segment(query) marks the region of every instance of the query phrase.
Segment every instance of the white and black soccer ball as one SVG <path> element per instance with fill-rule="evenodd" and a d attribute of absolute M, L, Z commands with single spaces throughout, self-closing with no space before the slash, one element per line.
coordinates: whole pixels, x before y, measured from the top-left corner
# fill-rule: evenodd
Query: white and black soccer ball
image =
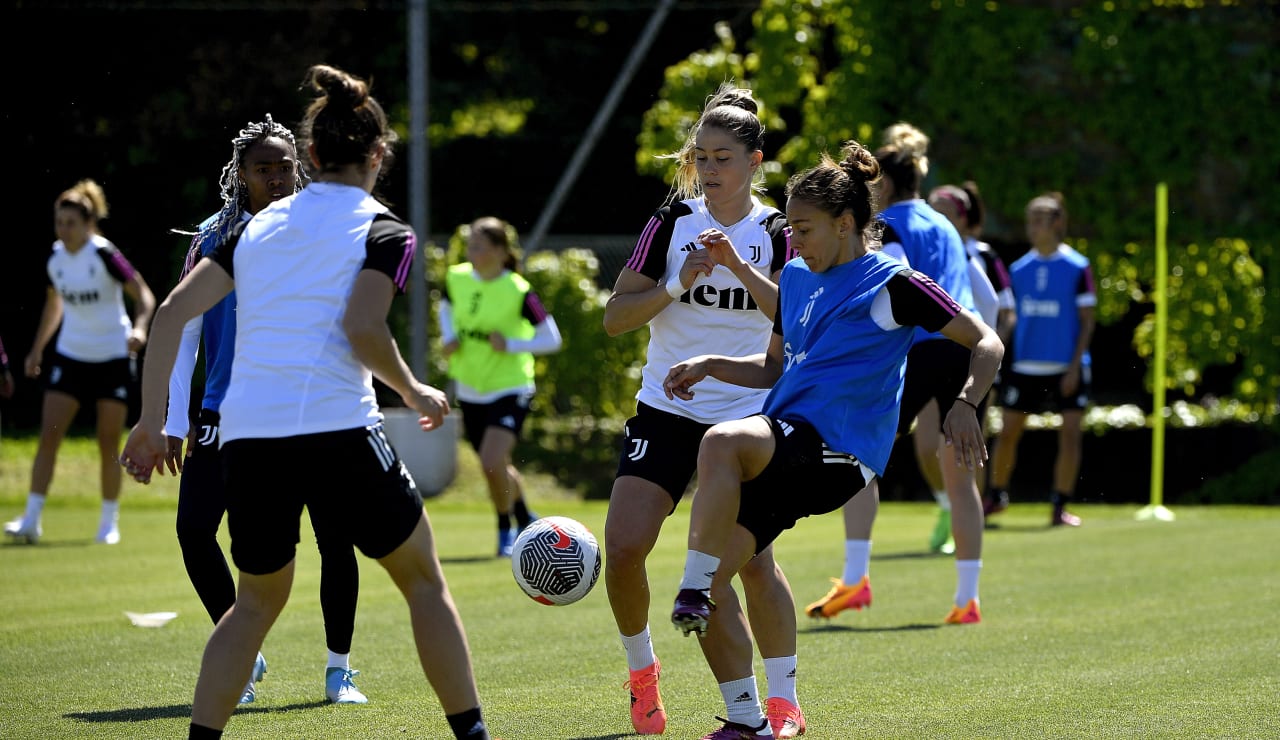
<path fill-rule="evenodd" d="M 581 523 L 571 518 L 562 516 L 547 516 L 532 522 L 520 532 L 514 544 L 511 559 L 512 570 L 516 582 L 529 597 L 542 604 L 555 606 L 571 604 L 580 600 L 593 588 L 599 576 L 602 560 L 598 544 L 593 534 Z"/>

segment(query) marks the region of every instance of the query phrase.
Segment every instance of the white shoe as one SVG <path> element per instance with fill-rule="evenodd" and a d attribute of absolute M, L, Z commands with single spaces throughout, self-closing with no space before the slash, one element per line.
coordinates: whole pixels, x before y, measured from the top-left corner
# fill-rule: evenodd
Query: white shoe
<path fill-rule="evenodd" d="M 368 699 L 353 683 L 352 678 L 359 674 L 359 670 L 345 669 L 334 666 L 326 669 L 326 695 L 330 702 L 338 704 L 366 704 Z"/>
<path fill-rule="evenodd" d="M 8 536 L 17 544 L 28 544 L 33 545 L 37 543 L 42 534 L 42 528 L 38 521 L 34 527 L 28 526 L 23 516 L 6 523 L 4 527 L 4 533 Z"/>
<path fill-rule="evenodd" d="M 267 665 L 265 659 L 259 651 L 255 661 L 253 671 L 240 700 L 239 704 L 246 704 L 253 703 L 256 698 L 256 682 L 260 681 L 264 678 L 267 671 Z"/>
<path fill-rule="evenodd" d="M 111 523 L 101 525 L 95 538 L 95 542 L 99 544 L 114 545 L 119 543 L 121 538 L 117 523 L 112 521 Z"/>

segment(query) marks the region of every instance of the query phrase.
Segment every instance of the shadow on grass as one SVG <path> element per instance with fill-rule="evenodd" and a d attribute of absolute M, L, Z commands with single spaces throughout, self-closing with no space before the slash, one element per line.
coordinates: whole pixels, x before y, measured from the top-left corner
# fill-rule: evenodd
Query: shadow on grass
<path fill-rule="evenodd" d="M 491 555 L 487 556 L 475 555 L 474 556 L 446 557 L 439 558 L 442 564 L 461 564 L 474 563 L 489 562 L 499 559 Z"/>
<path fill-rule="evenodd" d="M 1039 525 L 1027 523 L 1028 524 L 1011 524 L 987 523 L 984 528 L 986 532 L 1011 533 L 1041 533 L 1058 528 L 1047 523 Z M 1071 527 L 1060 527 L 1063 529 L 1075 529 Z"/>
<path fill-rule="evenodd" d="M 41 538 L 38 543 L 34 544 L 13 541 L 12 539 L 7 539 L 3 546 L 5 548 L 36 548 L 40 549 L 47 548 L 86 547 L 93 547 L 99 545 L 92 538 L 88 539 L 62 540 L 52 540 L 45 538 Z M 104 547 L 111 547 L 108 545 L 101 545 Z"/>
<path fill-rule="evenodd" d="M 64 713 L 63 718 L 89 723 L 122 723 L 139 722 L 160 719 L 187 718 L 191 716 L 192 708 L 190 704 L 155 707 L 144 707 L 82 712 Z M 331 703 L 326 700 L 308 702 L 279 706 L 238 706 L 234 714 L 265 713 L 279 713 L 327 706 Z"/>
<path fill-rule="evenodd" d="M 869 633 L 936 630 L 944 626 L 937 624 L 909 624 L 893 626 L 868 627 L 830 624 L 820 624 L 807 629 L 801 628 L 797 632 L 801 634 L 846 633 Z"/>
<path fill-rule="evenodd" d="M 635 733 L 626 733 L 622 734 L 614 734 L 594 736 L 582 736 L 569 738 L 566 740 L 619 740 L 622 738 L 636 737 Z"/>

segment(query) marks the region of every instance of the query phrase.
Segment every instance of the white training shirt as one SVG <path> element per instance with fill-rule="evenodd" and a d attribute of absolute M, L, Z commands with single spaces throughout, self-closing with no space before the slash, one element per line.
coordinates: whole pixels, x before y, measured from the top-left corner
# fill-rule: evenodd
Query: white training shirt
<path fill-rule="evenodd" d="M 60 239 L 54 243 L 47 264 L 48 283 L 61 295 L 64 308 L 61 327 L 56 344 L 56 351 L 65 357 L 84 362 L 102 362 L 129 357 L 128 338 L 133 326 L 124 303 L 123 285 L 133 279 L 136 271 L 111 242 L 100 235 L 92 234 L 85 245 L 73 254 Z"/>
<path fill-rule="evenodd" d="M 700 354 L 719 354 L 736 357 L 767 351 L 774 321 L 760 310 L 748 291 L 726 266 L 716 266 L 710 277 L 699 275 L 689 290 L 650 321 L 650 336 L 638 402 L 707 424 L 747 417 L 758 412 L 769 389 L 744 388 L 709 377 L 698 384 L 692 401 L 667 400 L 662 385 L 672 365 Z M 737 223 L 727 227 L 714 220 L 701 198 L 682 201 L 660 209 L 647 224 L 626 266 L 663 284 L 676 279 L 688 253 L 701 248 L 694 239 L 707 228 L 717 228 L 727 234 L 738 254 L 766 277 L 781 269 L 791 255 L 785 217 L 778 209 L 765 205 L 753 196 L 751 213 Z"/>
<path fill-rule="evenodd" d="M 227 241 L 208 255 L 232 276 L 237 297 L 237 331 L 230 383 L 221 410 L 221 442 L 244 438 L 276 438 L 372 426 L 382 420 L 369 371 L 356 358 L 341 324 L 357 273 L 370 268 L 387 274 L 402 293 L 418 243 L 411 228 L 361 188 L 315 181 L 299 193 L 271 204 L 234 230 Z"/>

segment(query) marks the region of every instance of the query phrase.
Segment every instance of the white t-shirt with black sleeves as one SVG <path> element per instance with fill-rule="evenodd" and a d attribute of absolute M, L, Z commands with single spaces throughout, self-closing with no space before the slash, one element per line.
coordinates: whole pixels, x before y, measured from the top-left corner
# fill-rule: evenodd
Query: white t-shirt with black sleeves
<path fill-rule="evenodd" d="M 133 325 L 124 304 L 123 285 L 131 281 L 137 272 L 110 241 L 98 234 L 91 234 L 87 243 L 73 254 L 60 239 L 54 243 L 47 264 L 48 283 L 62 296 L 63 317 L 55 348 L 60 355 L 83 362 L 104 362 L 129 357 L 128 340 Z"/>
<path fill-rule="evenodd" d="M 371 426 L 383 420 L 375 399 L 371 372 L 356 359 L 341 323 L 357 274 L 366 268 L 383 272 L 403 293 L 418 243 L 413 229 L 361 188 L 317 181 L 295 195 L 270 204 L 251 220 L 236 227 L 226 241 L 207 255 L 233 277 L 238 302 L 235 350 L 230 383 L 221 407 L 221 442 L 244 438 L 277 438 Z"/>
<path fill-rule="evenodd" d="M 759 411 L 768 389 L 748 389 L 708 377 L 700 383 L 692 401 L 667 400 L 662 385 L 671 366 L 698 354 L 749 355 L 767 351 L 773 323 L 759 308 L 749 292 L 727 267 L 717 265 L 710 276 L 700 275 L 689 289 L 650 321 L 650 336 L 638 402 L 707 424 L 746 417 Z M 711 216 L 702 198 L 681 201 L 659 209 L 646 226 L 626 266 L 662 284 L 677 279 L 688 253 L 703 248 L 694 241 L 703 230 L 716 227 L 727 235 L 739 255 L 765 276 L 770 276 L 794 256 L 789 247 L 789 234 L 784 213 L 753 198 L 750 214 L 731 226 L 722 225 Z"/>

